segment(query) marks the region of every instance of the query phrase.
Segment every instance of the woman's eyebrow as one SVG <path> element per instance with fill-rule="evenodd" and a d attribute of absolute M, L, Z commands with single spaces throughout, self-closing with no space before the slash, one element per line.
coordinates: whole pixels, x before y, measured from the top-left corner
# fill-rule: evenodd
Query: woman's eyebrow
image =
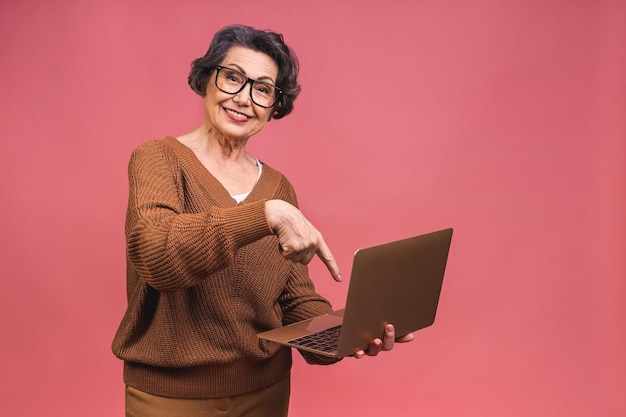
<path fill-rule="evenodd" d="M 236 64 L 229 64 L 225 65 L 225 66 L 236 69 L 240 72 L 247 76 L 249 75 L 246 72 L 243 68 Z M 268 81 L 268 79 L 272 85 L 276 82 L 269 76 L 262 76 L 258 78 L 254 78 L 250 77 L 249 78 L 260 81 Z"/>

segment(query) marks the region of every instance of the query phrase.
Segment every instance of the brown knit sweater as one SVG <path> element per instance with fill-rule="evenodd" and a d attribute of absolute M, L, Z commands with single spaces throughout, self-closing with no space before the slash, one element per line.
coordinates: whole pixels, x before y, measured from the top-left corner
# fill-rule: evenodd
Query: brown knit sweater
<path fill-rule="evenodd" d="M 210 398 L 234 395 L 266 387 L 287 376 L 291 365 L 291 350 L 257 338 L 256 333 L 330 311 L 329 302 L 316 293 L 305 265 L 285 260 L 279 255 L 277 239 L 266 222 L 264 204 L 267 199 L 281 199 L 297 206 L 294 190 L 285 177 L 265 164 L 261 177 L 247 198 L 238 205 L 188 148 L 172 137 L 144 143 L 133 152 L 129 165 L 129 199 L 126 224 L 127 254 L 127 287 L 128 307 L 113 341 L 113 353 L 124 361 L 124 379 L 126 384 L 155 395 L 182 398 Z M 303 354 L 309 363 L 328 364 L 329 360 L 319 356 Z"/>

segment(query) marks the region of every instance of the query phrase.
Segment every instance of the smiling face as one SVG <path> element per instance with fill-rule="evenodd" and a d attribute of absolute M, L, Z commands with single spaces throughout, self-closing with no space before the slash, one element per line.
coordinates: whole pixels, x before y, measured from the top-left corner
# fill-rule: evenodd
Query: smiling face
<path fill-rule="evenodd" d="M 239 93 L 232 95 L 219 90 L 215 84 L 216 71 L 214 71 L 207 85 L 205 100 L 205 122 L 209 132 L 220 136 L 224 136 L 232 140 L 246 140 L 261 130 L 267 122 L 269 117 L 273 113 L 273 108 L 263 108 L 253 103 L 250 96 L 250 87 L 248 83 Z M 234 69 L 244 74 L 249 78 L 275 84 L 278 74 L 278 68 L 276 62 L 266 54 L 238 46 L 233 46 L 219 65 Z"/>

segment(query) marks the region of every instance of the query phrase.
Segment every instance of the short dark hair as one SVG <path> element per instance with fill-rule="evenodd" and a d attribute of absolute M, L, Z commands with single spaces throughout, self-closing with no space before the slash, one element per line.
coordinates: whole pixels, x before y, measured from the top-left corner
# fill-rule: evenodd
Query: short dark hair
<path fill-rule="evenodd" d="M 279 119 L 289 114 L 293 109 L 293 103 L 301 91 L 301 87 L 298 83 L 297 78 L 299 67 L 296 55 L 284 42 L 283 35 L 267 30 L 258 30 L 249 26 L 239 25 L 230 25 L 216 32 L 207 52 L 204 56 L 196 59 L 192 62 L 188 80 L 190 87 L 200 96 L 205 97 L 208 82 L 216 66 L 220 65 L 232 46 L 241 46 L 255 51 L 264 53 L 272 58 L 278 66 L 278 74 L 276 85 L 284 91 L 274 107 L 274 111 L 271 117 Z"/>

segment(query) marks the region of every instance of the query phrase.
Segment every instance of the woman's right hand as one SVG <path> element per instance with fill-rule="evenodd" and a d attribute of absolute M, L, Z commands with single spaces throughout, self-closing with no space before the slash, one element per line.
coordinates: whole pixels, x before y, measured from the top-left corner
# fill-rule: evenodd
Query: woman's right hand
<path fill-rule="evenodd" d="M 342 280 L 340 271 L 334 257 L 325 242 L 322 235 L 304 216 L 298 208 L 282 200 L 268 200 L 265 205 L 265 213 L 269 225 L 278 238 L 281 255 L 286 259 L 304 264 L 308 264 L 316 254 L 324 262 L 333 277 L 337 282 Z"/>

